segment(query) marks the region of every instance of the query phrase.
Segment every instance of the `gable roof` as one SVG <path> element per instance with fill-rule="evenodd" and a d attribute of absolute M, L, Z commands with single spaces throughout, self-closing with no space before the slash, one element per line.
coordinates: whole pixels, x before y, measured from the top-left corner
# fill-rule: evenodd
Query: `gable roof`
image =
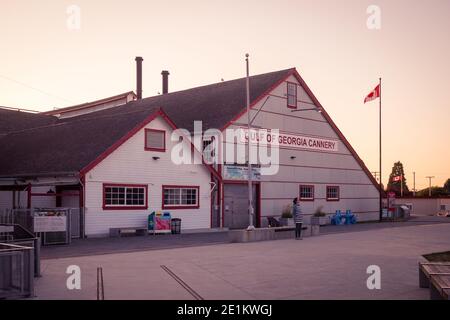
<path fill-rule="evenodd" d="M 246 78 L 241 78 L 233 80 L 226 81 L 156 96 L 133 101 L 125 105 L 115 107 L 79 116 L 73 120 L 93 118 L 106 115 L 111 116 L 122 116 L 132 110 L 147 111 L 154 107 L 161 107 L 178 128 L 183 128 L 193 132 L 194 120 L 201 120 L 203 124 L 203 129 L 216 128 L 220 129 L 245 108 L 246 98 Z M 254 101 L 261 97 L 264 93 L 269 91 L 274 85 L 294 73 L 295 68 L 291 68 L 283 70 L 257 75 L 250 77 L 250 91 L 251 95 L 250 100 Z"/>
<path fill-rule="evenodd" d="M 8 130 L 6 135 L 0 138 L 0 177 L 46 175 L 55 175 L 63 173 L 77 173 L 103 154 L 112 146 L 161 109 L 178 128 L 183 128 L 193 131 L 193 120 L 203 120 L 203 130 L 210 128 L 221 128 L 245 107 L 246 96 L 245 89 L 245 78 L 233 80 L 147 98 L 122 105 L 71 118 L 59 119 L 53 116 L 39 115 L 41 120 L 35 122 L 29 121 L 27 125 L 8 124 L 15 130 Z M 288 69 L 254 76 L 250 78 L 251 92 L 251 100 L 256 100 L 276 83 L 284 79 L 296 69 Z"/>
<path fill-rule="evenodd" d="M 357 161 L 361 168 L 366 174 L 369 179 L 376 188 L 378 188 L 379 184 L 376 180 L 363 161 L 339 129 L 318 100 L 313 93 L 306 83 L 297 71 L 295 70 L 293 74 L 296 78 L 299 83 L 303 88 L 311 99 L 316 107 L 321 109 L 321 113 L 338 136 L 342 142 L 347 148 L 354 158 Z"/>
<path fill-rule="evenodd" d="M 60 119 L 45 115 L 25 115 L 22 123 L 16 115 L 8 114 L 10 121 L 0 122 L 0 176 L 11 176 L 66 173 L 78 173 L 105 155 L 118 143 L 122 143 L 126 137 L 158 114 L 162 116 L 175 127 L 187 129 L 192 132 L 195 120 L 202 120 L 203 130 L 214 128 L 224 129 L 245 112 L 246 92 L 245 77 L 235 80 L 227 81 L 133 101 L 123 105 L 70 118 Z M 322 109 L 322 114 L 376 188 L 378 183 L 358 155 L 309 88 L 295 68 L 283 70 L 267 73 L 250 77 L 250 99 L 252 107 L 268 93 L 288 77 L 294 75 L 316 106 Z M 7 135 L 1 135 L 2 125 Z"/>

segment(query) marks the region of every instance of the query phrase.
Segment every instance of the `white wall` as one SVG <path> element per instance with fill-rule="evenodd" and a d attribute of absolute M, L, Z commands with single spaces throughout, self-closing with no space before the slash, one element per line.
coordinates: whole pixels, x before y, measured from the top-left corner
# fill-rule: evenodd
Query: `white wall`
<path fill-rule="evenodd" d="M 210 228 L 210 173 L 204 165 L 175 165 L 171 160 L 170 151 L 174 143 L 170 141 L 171 128 L 159 116 L 145 127 L 149 128 L 166 130 L 166 152 L 144 151 L 144 145 L 145 137 L 143 128 L 99 164 L 86 174 L 86 197 L 85 201 L 86 211 L 86 234 L 90 236 L 107 235 L 111 227 L 133 227 L 146 226 L 148 214 L 156 210 L 162 210 L 162 185 L 179 185 L 200 186 L 200 209 L 169 210 L 174 218 L 182 218 L 182 229 Z M 148 210 L 103 210 L 102 206 L 103 202 L 102 187 L 104 183 L 144 184 L 148 185 Z M 158 160 L 153 160 L 154 155 L 161 158 Z"/>
<path fill-rule="evenodd" d="M 308 111 L 292 113 L 287 106 L 286 96 L 287 92 L 287 84 L 284 82 L 270 93 L 270 98 L 256 117 L 253 124 L 257 127 L 269 129 L 278 129 L 282 132 L 293 134 L 319 137 L 339 140 L 337 152 L 323 152 L 312 150 L 290 149 L 280 148 L 280 167 L 277 175 L 267 176 L 262 176 L 261 189 L 261 216 L 280 215 L 284 206 L 292 202 L 293 198 L 298 196 L 300 184 L 315 185 L 315 202 L 301 202 L 305 215 L 313 214 L 318 207 L 323 206 L 323 210 L 328 213 L 333 213 L 338 209 L 342 210 L 351 209 L 358 217 L 359 221 L 377 220 L 379 216 L 379 193 L 359 164 L 322 115 L 315 111 Z M 298 103 L 298 109 L 307 109 L 315 107 L 303 88 L 298 87 L 297 93 Z M 326 185 L 338 185 L 340 189 L 340 201 L 336 202 L 326 201 Z M 246 125 L 248 115 L 244 114 L 229 128 L 235 128 Z M 255 105 L 254 110 L 258 110 L 265 100 L 263 99 Z M 291 76 L 287 81 L 298 83 L 295 77 Z M 257 111 L 252 111 L 252 118 Z M 226 140 L 223 145 L 225 150 Z M 295 159 L 290 158 L 295 155 Z M 263 224 L 266 219 L 262 219 Z"/>

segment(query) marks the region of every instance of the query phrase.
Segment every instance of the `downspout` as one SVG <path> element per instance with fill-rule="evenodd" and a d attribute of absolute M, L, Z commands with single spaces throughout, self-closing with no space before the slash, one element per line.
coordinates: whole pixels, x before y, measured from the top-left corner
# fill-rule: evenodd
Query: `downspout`
<path fill-rule="evenodd" d="M 85 183 L 82 182 L 85 181 L 85 175 L 80 175 L 77 177 L 81 187 L 80 194 L 80 209 L 82 210 L 82 214 L 80 214 L 81 228 L 81 237 L 82 239 L 86 238 L 85 233 L 85 217 L 86 213 L 85 200 Z"/>

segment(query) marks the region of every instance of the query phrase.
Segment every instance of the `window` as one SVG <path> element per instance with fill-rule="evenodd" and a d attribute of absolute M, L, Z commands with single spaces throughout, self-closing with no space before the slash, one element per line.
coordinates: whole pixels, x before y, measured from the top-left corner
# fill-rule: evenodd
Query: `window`
<path fill-rule="evenodd" d="M 203 155 L 204 159 L 207 164 L 212 164 L 215 158 L 215 150 L 214 137 L 210 137 L 212 138 L 204 138 L 203 143 Z"/>
<path fill-rule="evenodd" d="M 326 193 L 326 197 L 327 201 L 339 201 L 339 186 L 327 186 Z"/>
<path fill-rule="evenodd" d="M 292 108 L 296 109 L 297 107 L 297 84 L 288 82 L 287 85 L 287 104 L 288 108 Z"/>
<path fill-rule="evenodd" d="M 145 129 L 145 150 L 163 152 L 165 152 L 165 131 L 161 130 L 151 129 Z"/>
<path fill-rule="evenodd" d="M 195 208 L 199 208 L 199 186 L 192 187 L 188 186 L 163 186 L 163 209 L 172 209 Z"/>
<path fill-rule="evenodd" d="M 111 185 L 103 185 L 103 209 L 147 209 L 147 185 L 119 185 L 113 184 Z"/>
<path fill-rule="evenodd" d="M 300 200 L 307 201 L 313 201 L 314 199 L 314 186 L 308 185 L 300 185 L 299 196 L 300 196 Z"/>
<path fill-rule="evenodd" d="M 440 209 L 441 211 L 445 211 L 446 209 L 446 205 L 440 205 Z"/>

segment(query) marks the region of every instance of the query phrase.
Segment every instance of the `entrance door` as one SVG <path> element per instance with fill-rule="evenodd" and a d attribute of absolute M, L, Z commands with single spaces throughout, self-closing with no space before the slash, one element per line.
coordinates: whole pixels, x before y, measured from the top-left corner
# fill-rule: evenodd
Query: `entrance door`
<path fill-rule="evenodd" d="M 248 207 L 248 186 L 245 184 L 226 184 L 224 187 L 224 227 L 227 227 L 231 229 L 243 229 L 247 228 L 249 224 Z M 258 202 L 257 185 L 253 185 L 253 207 L 254 209 L 253 222 L 256 227 L 259 224 L 258 215 L 259 208 L 257 206 Z"/>

